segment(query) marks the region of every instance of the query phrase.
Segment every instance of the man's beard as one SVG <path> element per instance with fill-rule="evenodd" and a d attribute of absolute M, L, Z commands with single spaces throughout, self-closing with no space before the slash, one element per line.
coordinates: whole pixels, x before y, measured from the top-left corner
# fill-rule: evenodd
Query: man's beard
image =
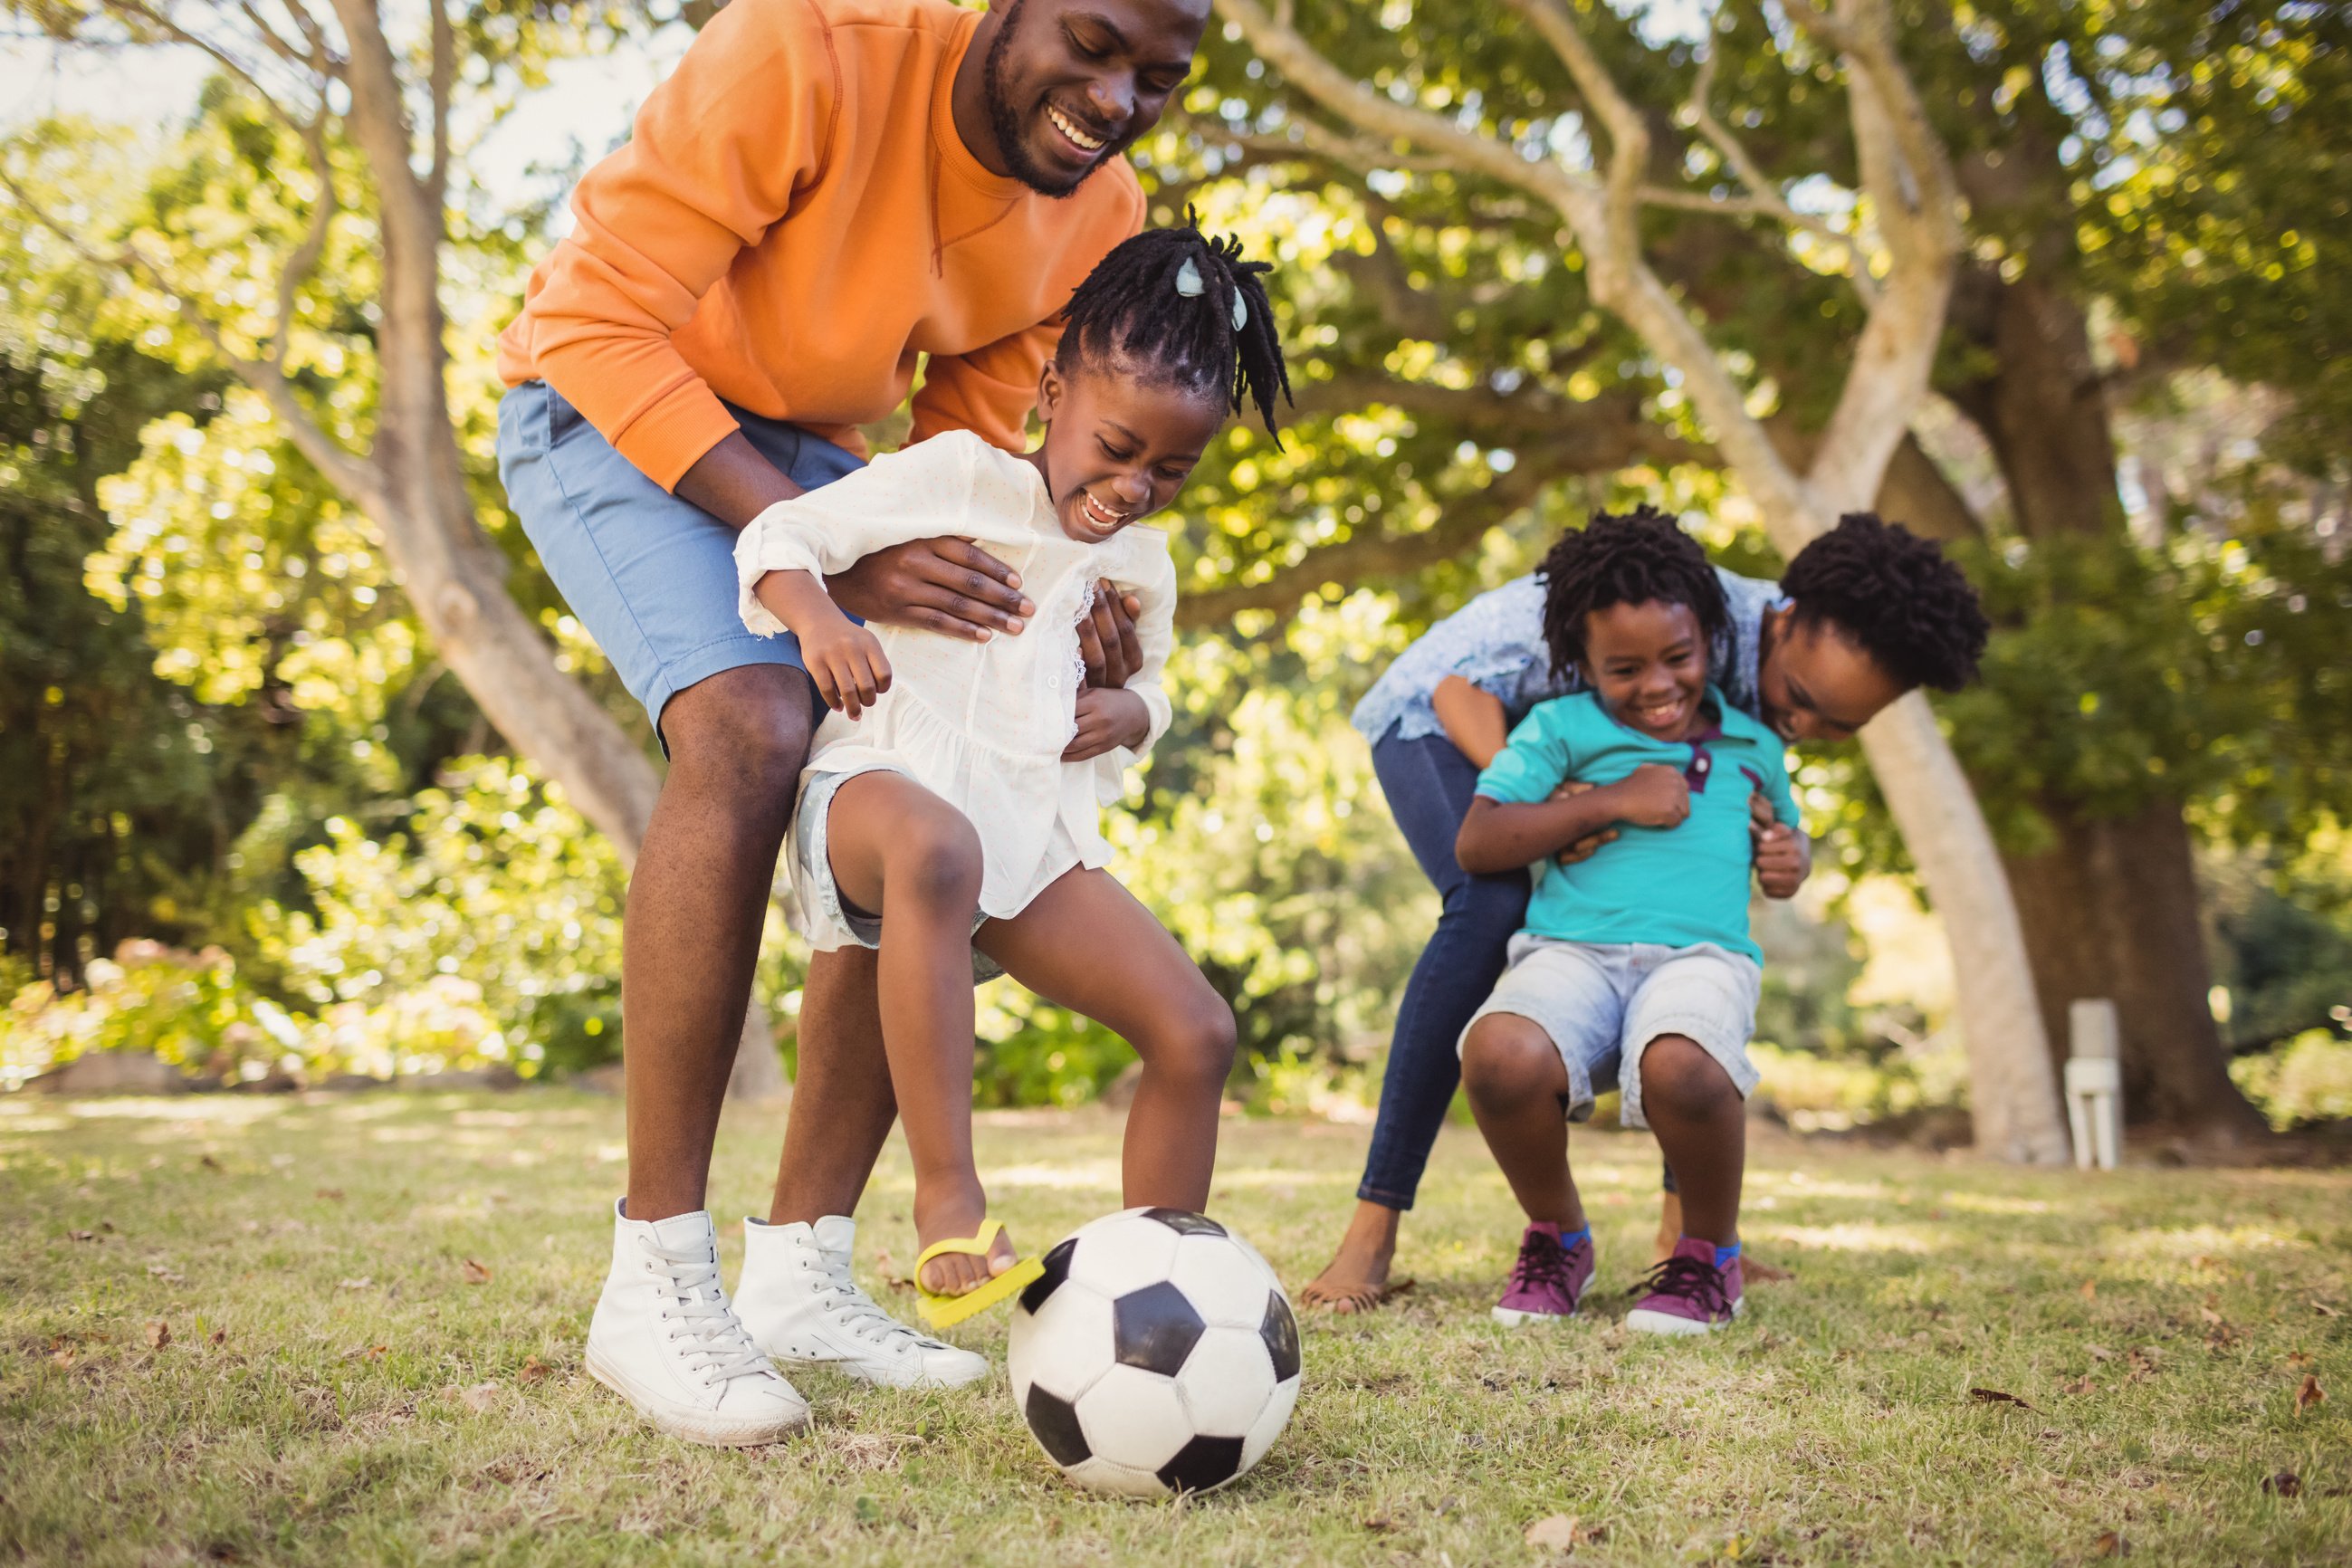
<path fill-rule="evenodd" d="M 1018 28 L 1025 0 L 1013 0 L 983 62 L 983 97 L 991 127 L 1010 176 L 1032 190 L 1049 198 L 1063 199 L 1072 195 L 1087 178 L 1130 146 L 1139 133 L 1135 130 L 1108 144 L 1075 179 L 1041 167 L 1032 155 L 1027 142 L 1029 128 L 1013 108 L 1009 85 L 1009 47 Z"/>

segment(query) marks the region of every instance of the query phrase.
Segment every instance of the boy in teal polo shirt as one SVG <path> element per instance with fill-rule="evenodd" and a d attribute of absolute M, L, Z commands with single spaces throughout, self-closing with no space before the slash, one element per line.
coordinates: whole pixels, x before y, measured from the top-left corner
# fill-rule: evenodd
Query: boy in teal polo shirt
<path fill-rule="evenodd" d="M 1612 826 L 1618 837 L 1580 863 L 1549 868 L 1510 950 L 1508 970 L 1461 1037 L 1463 1080 L 1480 1127 L 1530 1222 L 1496 1319 L 1513 1325 L 1572 1316 L 1593 1268 L 1591 1239 L 1567 1158 L 1566 1122 L 1588 1119 L 1598 1093 L 1622 1086 L 1623 1123 L 1654 1130 L 1682 1191 L 1685 1232 L 1626 1321 L 1635 1331 L 1702 1334 L 1730 1321 L 1741 1306 L 1737 1218 L 1744 1158 L 1745 1099 L 1759 1079 L 1747 1053 L 1760 983 L 1760 953 L 1748 931 L 1754 794 L 1762 795 L 1781 824 L 1800 826 L 1780 741 L 1708 685 L 1708 648 L 1728 611 L 1702 550 L 1666 516 L 1645 509 L 1567 534 L 1545 561 L 1545 636 L 1557 668 L 1581 667 L 1588 690 L 1538 705 L 1481 775 L 1455 847 L 1465 870 L 1486 874 L 1541 861 Z M 1791 897 L 1807 859 L 1792 856 L 1767 868 L 1766 893 Z"/>

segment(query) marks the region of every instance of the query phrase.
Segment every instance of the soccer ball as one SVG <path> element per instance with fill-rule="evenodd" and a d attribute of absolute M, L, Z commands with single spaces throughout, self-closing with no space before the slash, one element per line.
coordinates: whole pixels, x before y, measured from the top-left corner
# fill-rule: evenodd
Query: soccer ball
<path fill-rule="evenodd" d="M 1073 1481 L 1095 1490 L 1150 1498 L 1220 1488 L 1249 1471 L 1280 1436 L 1301 1387 L 1300 1341 L 1292 1308 L 1272 1269 L 1252 1246 L 1213 1220 L 1181 1209 L 1135 1208 L 1089 1222 L 1045 1254 L 1045 1273 L 1025 1289 L 1014 1309 L 1008 1358 L 1012 1396 L 1046 1456 Z"/>

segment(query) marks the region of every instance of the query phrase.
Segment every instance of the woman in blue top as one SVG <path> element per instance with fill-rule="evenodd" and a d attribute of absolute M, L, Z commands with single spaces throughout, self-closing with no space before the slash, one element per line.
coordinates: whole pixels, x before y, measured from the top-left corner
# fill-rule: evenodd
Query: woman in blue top
<path fill-rule="evenodd" d="M 1555 677 L 1543 635 L 1544 584 L 1533 574 L 1481 595 L 1429 631 L 1391 667 L 1354 711 L 1396 823 L 1443 899 L 1437 929 L 1412 973 L 1401 1003 L 1356 1211 L 1332 1263 L 1300 1292 L 1302 1300 L 1344 1311 L 1370 1310 L 1387 1298 L 1397 1234 L 1460 1079 L 1456 1041 L 1505 969 L 1507 944 L 1525 921 L 1531 879 L 1525 869 L 1474 876 L 1456 863 L 1454 847 L 1480 771 L 1501 751 L 1510 729 L 1540 701 L 1580 689 L 1574 671 Z M 1840 742 L 1915 686 L 1955 689 L 1973 679 L 1989 627 L 1973 588 L 1934 543 L 1869 514 L 1853 514 L 1799 552 L 1778 585 L 1718 571 L 1727 617 L 1711 642 L 1709 663 L 1724 701 L 1791 742 Z M 1766 826 L 1759 810 L 1755 847 L 1759 872 L 1785 876 L 1788 858 L 1803 856 L 1801 836 Z M 1579 859 L 1610 837 L 1602 833 L 1561 858 Z M 1680 1230 L 1671 1195 L 1663 1236 Z"/>

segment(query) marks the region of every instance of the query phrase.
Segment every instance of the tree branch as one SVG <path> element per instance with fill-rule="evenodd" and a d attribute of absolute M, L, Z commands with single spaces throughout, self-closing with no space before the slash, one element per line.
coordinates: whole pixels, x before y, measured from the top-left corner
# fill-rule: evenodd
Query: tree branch
<path fill-rule="evenodd" d="M 456 68 L 454 32 L 447 13 L 446 0 L 431 0 L 431 64 L 429 88 L 431 113 L 433 117 L 430 169 L 425 184 L 426 193 L 437 210 L 445 205 L 450 156 L 449 113 Z"/>
<path fill-rule="evenodd" d="M 198 310 L 187 292 L 173 286 L 166 271 L 128 242 L 112 257 L 98 252 L 53 215 L 11 175 L 0 170 L 0 182 L 36 221 L 57 236 L 89 264 L 103 271 L 137 277 L 171 300 L 180 318 L 205 339 L 225 367 L 262 397 L 277 417 L 284 421 L 290 439 L 328 480 L 363 507 L 374 508 L 386 502 L 385 490 L 370 466 L 331 438 L 296 396 L 291 384 L 274 364 L 249 359 L 230 347 L 219 324 Z"/>
<path fill-rule="evenodd" d="M 1573 205 L 1597 209 L 1600 193 L 1592 179 L 1571 173 L 1550 159 L 1530 159 L 1500 141 L 1469 132 L 1428 110 L 1399 103 L 1371 90 L 1327 59 L 1286 21 L 1279 21 L 1256 0 L 1215 0 L 1219 11 L 1241 28 L 1261 58 L 1313 100 L 1368 135 L 1413 142 L 1444 158 L 1457 173 L 1475 173 L 1522 190 L 1563 211 Z"/>
<path fill-rule="evenodd" d="M 1359 532 L 1343 541 L 1314 548 L 1262 581 L 1179 597 L 1175 624 L 1186 629 L 1223 626 L 1247 610 L 1268 610 L 1287 614 L 1309 595 L 1328 584 L 1408 574 L 1463 553 L 1494 527 L 1537 501 L 1545 487 L 1570 471 L 1525 460 L 1472 495 L 1442 504 L 1437 522 L 1416 533 Z"/>
<path fill-rule="evenodd" d="M 1510 6 L 1527 19 L 1569 71 L 1579 90 L 1606 128 L 1611 146 L 1606 164 L 1604 205 L 1608 232 L 1626 247 L 1638 245 L 1639 191 L 1649 163 L 1651 138 L 1647 120 L 1624 94 L 1604 67 L 1561 0 L 1509 0 Z"/>
<path fill-rule="evenodd" d="M 320 188 L 306 235 L 281 269 L 276 293 L 276 330 L 269 360 L 272 370 L 283 374 L 292 338 L 296 293 L 316 267 L 329 239 L 331 223 L 340 207 L 324 125 L 324 105 L 304 134 L 305 147 Z"/>
<path fill-rule="evenodd" d="M 1714 114 L 1708 103 L 1719 56 L 1712 47 L 1702 55 L 1687 104 L 1696 129 L 1725 161 L 1725 164 L 1748 194 L 1747 200 L 1726 200 L 1645 186 L 1643 199 L 1656 205 L 1697 211 L 1762 216 L 1811 234 L 1843 251 L 1847 260 L 1843 271 L 1866 308 L 1875 304 L 1879 291 L 1868 270 L 1859 237 L 1845 234 L 1817 216 L 1798 212 L 1734 135 Z"/>
<path fill-rule="evenodd" d="M 302 123 L 256 75 L 253 69 L 218 45 L 184 27 L 162 10 L 137 0 L 100 0 L 105 10 L 121 19 L 143 22 L 170 40 L 202 52 L 245 85 L 272 115 L 299 135 L 302 131 Z"/>

